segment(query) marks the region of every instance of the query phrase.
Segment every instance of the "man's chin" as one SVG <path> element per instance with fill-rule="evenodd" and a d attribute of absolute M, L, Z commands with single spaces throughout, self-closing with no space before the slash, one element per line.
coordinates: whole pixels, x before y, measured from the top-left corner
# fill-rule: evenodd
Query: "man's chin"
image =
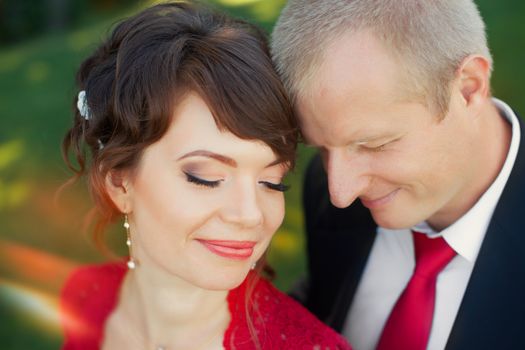
<path fill-rule="evenodd" d="M 399 213 L 395 213 L 394 211 L 386 212 L 388 211 L 379 211 L 375 212 L 371 209 L 371 214 L 373 218 L 377 225 L 383 228 L 388 229 L 394 230 L 403 229 L 409 229 L 420 222 L 413 219 L 415 218 L 406 218 L 408 217 L 403 218 L 403 215 Z"/>

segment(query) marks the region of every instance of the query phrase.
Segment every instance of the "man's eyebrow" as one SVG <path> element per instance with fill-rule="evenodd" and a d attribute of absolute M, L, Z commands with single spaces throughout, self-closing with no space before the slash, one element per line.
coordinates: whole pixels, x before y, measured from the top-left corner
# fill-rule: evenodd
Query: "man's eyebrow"
<path fill-rule="evenodd" d="M 346 142 L 346 145 L 362 145 L 367 143 L 376 141 L 381 140 L 400 137 L 393 134 L 387 134 L 383 135 L 372 135 L 364 137 L 357 138 L 355 139 L 351 139 Z M 302 142 L 303 145 L 308 148 L 315 148 L 319 149 L 324 148 L 324 146 L 315 144 L 307 141 L 308 140 L 303 139 Z"/>
<path fill-rule="evenodd" d="M 213 159 L 232 167 L 236 168 L 238 166 L 237 162 L 233 159 L 229 157 L 216 153 L 210 151 L 202 150 L 198 150 L 187 153 L 176 160 L 181 160 L 186 158 L 199 156 L 200 157 L 205 157 Z"/>
<path fill-rule="evenodd" d="M 379 135 L 377 136 L 373 136 L 361 138 L 354 141 L 351 143 L 358 144 L 362 144 L 379 140 L 384 139 L 390 137 L 388 136 L 383 135 Z"/>
<path fill-rule="evenodd" d="M 371 136 L 358 139 L 353 143 L 357 144 L 361 144 L 382 140 L 388 140 L 401 138 L 400 137 L 404 134 L 400 133 L 387 133 L 385 134 L 371 135 Z"/>

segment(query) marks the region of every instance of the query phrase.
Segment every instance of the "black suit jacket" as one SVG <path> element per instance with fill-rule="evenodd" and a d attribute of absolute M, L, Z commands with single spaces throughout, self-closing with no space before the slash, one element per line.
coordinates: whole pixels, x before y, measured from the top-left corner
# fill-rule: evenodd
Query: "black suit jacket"
<path fill-rule="evenodd" d="M 495 210 L 482 245 L 446 347 L 447 350 L 460 349 L 525 349 L 525 132 L 521 121 L 521 139 L 518 153 L 513 169 Z M 341 332 L 369 254 L 376 236 L 377 227 L 368 209 L 362 206 L 358 200 L 346 209 L 338 209 L 330 204 L 326 176 L 318 156 L 311 162 L 306 175 L 303 202 L 306 220 L 309 284 L 303 301 L 306 307 L 337 331 Z"/>

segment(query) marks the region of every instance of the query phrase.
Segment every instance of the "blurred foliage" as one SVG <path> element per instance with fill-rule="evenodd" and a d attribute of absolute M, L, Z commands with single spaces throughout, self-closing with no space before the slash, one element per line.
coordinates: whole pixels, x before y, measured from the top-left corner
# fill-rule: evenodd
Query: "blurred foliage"
<path fill-rule="evenodd" d="M 74 98 L 78 92 L 74 85 L 74 76 L 79 63 L 107 33 L 114 21 L 154 2 L 123 0 L 104 1 L 72 0 L 67 2 L 67 18 L 61 27 L 50 25 L 47 10 L 55 0 L 35 1 L 0 0 L 0 44 L 10 44 L 0 48 L 0 342 L 2 349 L 57 349 L 61 341 L 56 312 L 57 294 L 66 275 L 78 264 L 101 261 L 106 258 L 94 245 L 89 235 L 83 231 L 84 219 L 91 205 L 83 181 L 65 191 L 58 202 L 53 202 L 57 191 L 70 175 L 61 161 L 60 142 L 71 121 Z M 506 101 L 519 112 L 525 113 L 525 104 L 519 84 L 525 79 L 525 72 L 521 66 L 525 59 L 525 29 L 521 26 L 525 15 L 525 2 L 514 0 L 478 0 L 478 4 L 487 24 L 489 41 L 494 57 L 493 91 L 496 96 Z M 268 258 L 279 274 L 275 284 L 285 291 L 305 269 L 303 227 L 303 221 L 300 203 L 302 172 L 312 151 L 301 148 L 297 169 L 287 180 L 293 187 L 287 194 L 287 212 L 285 222 L 274 238 Z M 229 13 L 258 23 L 269 32 L 285 0 L 208 0 L 215 6 L 226 9 Z M 108 244 L 120 253 L 125 253 L 124 238 L 119 226 L 108 231 Z"/>
<path fill-rule="evenodd" d="M 132 4 L 136 3 L 136 0 L 27 0 L 23 1 L 17 0 L 4 0 L 0 2 L 0 45 L 11 44 L 52 32 L 62 32 L 77 27 L 94 18 L 98 20 L 102 17 L 114 17 L 118 12 Z"/>

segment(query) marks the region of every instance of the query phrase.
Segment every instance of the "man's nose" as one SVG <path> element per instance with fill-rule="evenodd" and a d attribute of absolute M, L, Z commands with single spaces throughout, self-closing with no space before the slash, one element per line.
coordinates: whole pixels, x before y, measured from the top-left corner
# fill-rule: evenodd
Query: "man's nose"
<path fill-rule="evenodd" d="M 333 205 L 339 208 L 346 208 L 356 200 L 364 191 L 368 184 L 367 176 L 365 176 L 365 165 L 358 155 L 341 152 L 330 152 L 325 155 L 324 163 L 328 178 L 328 184 L 330 196 L 330 200 Z"/>
<path fill-rule="evenodd" d="M 227 198 L 225 205 L 222 211 L 222 217 L 224 221 L 244 228 L 252 228 L 261 224 L 263 220 L 263 215 L 259 199 L 258 197 L 256 185 L 251 184 L 251 185 L 244 184 L 235 187 L 232 191 L 232 195 Z"/>

